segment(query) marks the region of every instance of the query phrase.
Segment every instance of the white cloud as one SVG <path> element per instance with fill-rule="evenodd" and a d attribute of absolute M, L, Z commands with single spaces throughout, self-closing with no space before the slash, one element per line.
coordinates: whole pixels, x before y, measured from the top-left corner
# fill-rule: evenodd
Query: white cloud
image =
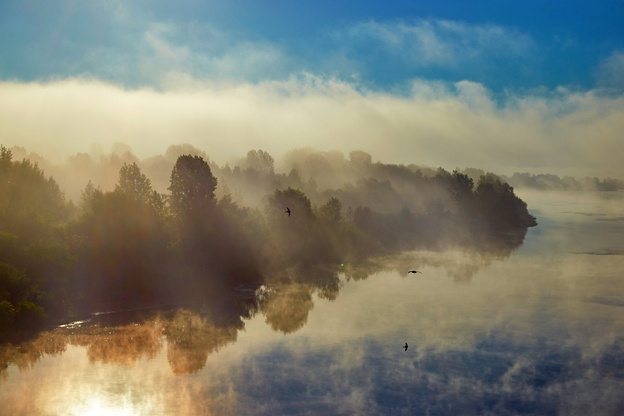
<path fill-rule="evenodd" d="M 211 27 L 194 25 L 189 29 L 191 33 L 181 33 L 180 29 L 173 26 L 161 24 L 152 24 L 150 29 L 145 31 L 142 44 L 137 58 L 144 73 L 154 85 L 171 87 L 171 73 L 179 75 L 186 73 L 186 77 L 219 80 L 256 81 L 262 79 L 271 79 L 277 75 L 283 75 L 288 65 L 286 58 L 278 47 L 270 43 L 262 41 L 251 42 L 247 41 L 233 42 L 224 34 Z"/>
<path fill-rule="evenodd" d="M 144 40 L 154 51 L 159 59 L 177 62 L 182 61 L 189 58 L 190 52 L 188 46 L 176 46 L 165 40 L 164 36 L 174 31 L 172 27 L 160 24 L 161 25 L 153 25 L 154 27 L 144 33 Z"/>
<path fill-rule="evenodd" d="M 593 92 L 558 91 L 549 95 L 510 97 L 502 107 L 494 103 L 488 90 L 478 83 L 463 81 L 452 85 L 415 80 L 410 97 L 361 90 L 345 82 L 306 75 L 281 82 L 274 81 L 255 84 L 202 81 L 183 73 L 170 73 L 168 89 L 161 91 L 150 89 L 127 90 L 98 81 L 74 79 L 45 83 L 22 83 L 6 82 L 0 84 L 0 138 L 5 146 L 19 145 L 48 157 L 59 157 L 89 149 L 96 143 L 108 150 L 115 142 L 127 143 L 140 158 L 162 153 L 171 144 L 189 143 L 205 151 L 212 160 L 223 163 L 252 149 L 264 149 L 277 157 L 294 148 L 310 146 L 323 150 L 335 149 L 346 153 L 358 149 L 370 152 L 376 160 L 391 163 L 416 163 L 453 169 L 457 167 L 476 167 L 506 174 L 519 170 L 562 174 L 624 177 L 621 159 L 624 149 L 621 133 L 624 129 L 624 97 L 604 97 Z"/>
<path fill-rule="evenodd" d="M 425 67 L 433 65 L 450 66 L 456 66 L 466 62 L 483 60 L 492 54 L 496 54 L 500 57 L 513 58 L 521 58 L 529 56 L 532 52 L 535 46 L 530 37 L 497 25 L 490 24 L 480 25 L 471 25 L 464 23 L 446 20 L 426 19 L 419 19 L 410 24 L 402 21 L 394 22 L 380 22 L 372 21 L 356 25 L 347 31 L 347 37 L 355 41 L 373 42 L 378 46 L 385 48 L 390 52 L 401 55 L 405 61 L 417 67 Z"/>
<path fill-rule="evenodd" d="M 54 75 L 44 75 L 43 79 L 83 76 L 108 80 L 132 87 L 145 86 L 161 87 L 163 82 L 171 82 L 170 73 L 183 74 L 193 78 L 212 78 L 216 80 L 234 80 L 255 82 L 264 79 L 287 78 L 289 64 L 280 46 L 261 38 L 249 39 L 241 38 L 242 34 L 219 30 L 214 22 L 196 20 L 177 21 L 165 15 L 156 20 L 153 13 L 148 13 L 139 5 L 114 1 L 101 5 L 84 5 L 75 13 L 67 12 L 73 19 L 88 22 L 86 27 L 61 26 L 54 34 L 60 41 L 51 43 L 45 51 L 51 58 L 44 62 L 41 51 L 28 51 L 33 61 L 43 60 L 37 69 Z"/>
<path fill-rule="evenodd" d="M 615 51 L 607 58 L 600 63 L 597 70 L 597 77 L 599 86 L 620 92 L 624 91 L 624 50 L 618 50 L 620 51 Z"/>

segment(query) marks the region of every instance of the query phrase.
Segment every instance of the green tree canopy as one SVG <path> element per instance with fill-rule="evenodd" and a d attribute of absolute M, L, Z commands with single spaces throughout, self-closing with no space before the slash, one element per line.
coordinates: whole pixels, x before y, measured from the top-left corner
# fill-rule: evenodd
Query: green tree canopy
<path fill-rule="evenodd" d="M 132 163 L 131 165 L 124 163 L 119 172 L 119 180 L 115 190 L 122 192 L 133 199 L 140 202 L 146 203 L 150 200 L 153 191 L 150 180 L 142 173 L 136 163 Z"/>
<path fill-rule="evenodd" d="M 454 170 L 452 173 L 449 190 L 453 199 L 456 203 L 460 203 L 465 200 L 470 199 L 472 195 L 474 185 L 474 181 L 467 175 Z"/>
<path fill-rule="evenodd" d="M 250 150 L 246 156 L 245 163 L 248 168 L 267 174 L 273 174 L 274 170 L 274 159 L 268 152 L 261 150 Z"/>
<path fill-rule="evenodd" d="M 115 190 L 124 194 L 128 197 L 137 202 L 151 207 L 157 212 L 162 214 L 164 210 L 164 196 L 160 194 L 152 188 L 151 181 L 141 171 L 135 162 L 130 165 L 124 163 L 119 172 L 119 180 Z"/>
<path fill-rule="evenodd" d="M 46 178 L 43 170 L 39 168 L 37 164 L 25 159 L 20 162 L 12 161 L 12 152 L 1 145 L 0 150 L 0 231 L 9 231 L 27 239 L 39 238 L 54 225 L 63 219 L 68 214 L 68 208 L 64 196 L 56 182 L 52 177 Z"/>
<path fill-rule="evenodd" d="M 338 198 L 331 197 L 326 204 L 322 205 L 318 210 L 320 220 L 324 223 L 328 225 L 336 226 L 342 222 L 342 216 L 341 212 L 342 208 L 342 204 Z"/>
<path fill-rule="evenodd" d="M 310 200 L 301 190 L 288 187 L 286 190 L 276 190 L 269 200 L 269 205 L 267 209 L 270 217 L 279 223 L 283 223 L 282 218 L 288 216 L 285 212 L 286 208 L 290 209 L 291 213 L 290 217 L 291 223 L 297 224 L 298 227 L 307 227 L 314 220 L 314 216 Z"/>
<path fill-rule="evenodd" d="M 178 219 L 183 220 L 203 215 L 216 204 L 215 191 L 217 184 L 217 180 L 213 175 L 207 162 L 201 156 L 181 155 L 177 160 L 171 174 L 169 190 L 170 190 L 170 203 L 173 213 Z"/>
<path fill-rule="evenodd" d="M 516 196 L 513 188 L 507 183 L 500 180 L 500 178 L 492 174 L 486 174 L 480 178 L 479 182 L 475 191 L 475 195 L 480 208 L 481 215 L 486 218 L 493 230 L 503 230 L 513 227 L 527 227 L 537 225 L 536 218 L 529 214 L 526 203 Z"/>

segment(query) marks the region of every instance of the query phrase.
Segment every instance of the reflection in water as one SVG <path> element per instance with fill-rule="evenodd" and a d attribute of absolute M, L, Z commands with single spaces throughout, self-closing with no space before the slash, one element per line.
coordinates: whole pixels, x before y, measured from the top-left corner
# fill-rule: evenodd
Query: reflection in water
<path fill-rule="evenodd" d="M 19 346 L 8 345 L 0 348 L 0 376 L 5 376 L 9 365 L 12 364 L 16 366 L 22 371 L 26 370 L 31 367 L 40 359 L 47 355 L 52 356 L 58 355 L 64 352 L 67 344 L 64 338 L 54 333 L 45 332 L 33 340 L 25 343 Z"/>
<path fill-rule="evenodd" d="M 282 332 L 286 334 L 294 332 L 300 329 L 306 324 L 309 313 L 313 307 L 312 294 L 310 288 L 303 284 L 291 284 L 287 285 L 281 285 L 267 300 L 262 310 L 266 318 L 266 322 L 270 325 L 273 330 Z"/>
<path fill-rule="evenodd" d="M 188 310 L 183 309 L 176 312 L 172 319 L 166 321 L 163 331 L 168 344 L 167 358 L 173 372 L 177 375 L 195 372 L 203 368 L 209 355 L 228 343 L 236 341 L 238 330 L 242 329 L 242 321 L 240 327 L 229 326 L 217 327 L 208 316 L 202 316 Z"/>
<path fill-rule="evenodd" d="M 161 326 L 158 321 L 149 321 L 140 324 L 112 327 L 79 328 L 66 335 L 66 342 L 72 345 L 85 347 L 87 356 L 92 363 L 99 362 L 106 364 L 113 364 L 125 367 L 133 367 L 138 360 L 145 358 L 150 359 L 155 357 L 162 347 Z"/>
<path fill-rule="evenodd" d="M 622 216 L 620 201 L 553 199 L 537 194 L 529 205 L 539 207 L 540 226 L 530 229 L 523 246 L 515 238 L 505 243 L 412 252 L 372 260 L 364 264 L 289 270 L 265 286 L 240 287 L 234 295 L 225 294 L 209 305 L 131 315 L 121 314 L 100 315 L 83 324 L 51 330 L 21 345 L 0 347 L 0 413 L 19 415 L 158 414 L 168 415 L 233 414 L 466 414 L 516 415 L 521 414 L 624 415 L 624 283 L 623 279 L 624 221 L 610 220 Z M 406 275 L 411 268 L 422 270 L 423 274 Z"/>
<path fill-rule="evenodd" d="M 167 348 L 167 358 L 174 374 L 186 374 L 200 370 L 204 365 L 209 354 L 217 351 L 223 346 L 236 340 L 238 331 L 244 328 L 243 322 L 240 318 L 228 324 L 217 324 L 216 321 L 223 321 L 223 317 L 216 319 L 209 314 L 205 307 L 196 312 L 186 309 L 180 309 L 173 312 L 157 312 L 139 322 L 113 326 L 103 326 L 96 320 L 81 326 L 65 325 L 53 331 L 44 332 L 35 339 L 17 346 L 7 345 L 0 349 L 0 374 L 6 376 L 9 365 L 15 365 L 22 371 L 34 366 L 36 362 L 45 357 L 58 355 L 66 351 L 68 346 L 84 347 L 88 358 L 91 363 L 111 364 L 131 369 L 138 361 L 154 359 L 166 344 Z M 116 321 L 124 320 L 117 315 Z"/>
<path fill-rule="evenodd" d="M 491 265 L 493 262 L 507 259 L 513 251 L 522 245 L 526 234 L 526 228 L 513 233 L 508 233 L 492 236 L 488 240 L 484 238 L 471 244 L 455 245 L 447 245 L 443 249 L 433 250 L 423 250 L 408 252 L 371 259 L 361 264 L 353 266 L 347 266 L 345 272 L 348 279 L 361 280 L 381 271 L 395 271 L 406 277 L 410 269 L 419 269 L 427 268 L 444 269 L 448 275 L 458 282 L 468 282 L 480 270 Z"/>

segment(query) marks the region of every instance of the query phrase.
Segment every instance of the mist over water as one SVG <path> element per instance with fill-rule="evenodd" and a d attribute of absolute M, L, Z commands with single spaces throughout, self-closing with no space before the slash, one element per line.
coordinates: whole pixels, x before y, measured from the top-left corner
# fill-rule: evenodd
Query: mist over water
<path fill-rule="evenodd" d="M 618 415 L 624 411 L 624 319 L 620 311 L 624 304 L 624 282 L 621 278 L 624 264 L 624 224 L 621 193 L 563 193 L 519 191 L 540 224 L 529 229 L 521 245 L 496 249 L 492 246 L 462 246 L 419 250 L 372 258 L 359 264 L 345 263 L 336 271 L 315 267 L 292 271 L 298 279 L 237 287 L 230 299 L 194 308 L 140 311 L 93 316 L 88 320 L 47 332 L 25 344 L 3 347 L 0 401 L 9 414 L 249 414 L 505 414 Z M 423 274 L 406 274 L 409 269 L 421 270 Z"/>
<path fill-rule="evenodd" d="M 280 2 L 211 0 L 206 2 L 88 2 L 0 2 L 0 416 L 207 415 L 624 415 L 624 162 L 624 34 L 622 1 L 567 2 L 564 9 L 551 2 L 481 2 L 477 8 L 439 2 Z"/>

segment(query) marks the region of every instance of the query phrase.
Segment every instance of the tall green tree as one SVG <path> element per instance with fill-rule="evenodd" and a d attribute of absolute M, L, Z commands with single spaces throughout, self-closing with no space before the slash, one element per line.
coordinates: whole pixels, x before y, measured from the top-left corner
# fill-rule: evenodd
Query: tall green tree
<path fill-rule="evenodd" d="M 215 191 L 217 182 L 207 162 L 201 156 L 181 155 L 177 160 L 171 173 L 169 202 L 178 230 L 178 244 L 176 244 L 178 259 L 180 265 L 181 285 L 188 288 L 191 296 L 213 292 L 223 282 L 222 278 L 227 265 L 233 264 L 232 253 L 228 253 L 227 244 L 224 237 L 226 226 L 220 220 L 216 202 Z"/>
<path fill-rule="evenodd" d="M 89 276 L 88 282 L 82 281 L 86 295 L 84 299 L 103 308 L 127 306 L 128 301 L 134 305 L 141 302 L 149 302 L 162 295 L 162 280 L 166 275 L 168 255 L 167 246 L 170 240 L 164 217 L 154 204 L 155 194 L 150 182 L 135 164 L 127 165 L 121 167 L 119 173 L 119 181 L 114 192 L 104 192 L 89 183 L 83 192 L 83 213 L 76 226 L 76 234 L 85 237 L 78 253 L 82 273 Z"/>
<path fill-rule="evenodd" d="M 4 146 L 0 144 L 0 173 L 1 171 L 5 171 L 10 167 L 12 160 L 12 152 Z"/>
<path fill-rule="evenodd" d="M 0 145 L 0 262 L 4 263 L 3 274 L 12 278 L 0 278 L 0 302 L 4 302 L 4 312 L 14 310 L 17 320 L 22 313 L 34 314 L 42 319 L 25 319 L 24 325 L 36 325 L 45 317 L 44 306 L 47 311 L 63 309 L 58 306 L 65 301 L 63 292 L 67 285 L 66 279 L 70 256 L 60 228 L 67 219 L 70 212 L 70 207 L 53 178 L 46 177 L 42 169 L 27 159 L 17 162 L 13 161 L 11 151 Z M 22 287 L 22 292 L 15 292 L 16 287 Z M 13 293 L 8 299 L 6 293 Z"/>
<path fill-rule="evenodd" d="M 208 163 L 200 156 L 182 155 L 177 160 L 171 174 L 169 190 L 170 192 L 170 206 L 175 217 L 182 221 L 192 220 L 208 213 L 216 204 L 215 191 L 217 184 L 217 180 L 213 175 Z"/>
<path fill-rule="evenodd" d="M 124 163 L 119 172 L 119 178 L 116 190 L 125 194 L 135 200 L 144 203 L 148 203 L 153 191 L 150 180 L 140 171 L 140 169 L 136 163 L 132 163 L 131 165 Z"/>
<path fill-rule="evenodd" d="M 42 169 L 36 164 L 27 159 L 18 162 L 12 161 L 12 152 L 3 146 L 0 149 L 0 231 L 10 231 L 21 237 L 29 239 L 35 239 L 44 237 L 44 233 L 51 231 L 51 228 L 63 221 L 67 215 L 69 209 L 64 196 L 55 180 L 51 177 L 46 177 Z"/>
<path fill-rule="evenodd" d="M 141 171 L 136 162 L 130 165 L 124 163 L 119 172 L 119 180 L 115 190 L 122 193 L 139 203 L 147 205 L 153 208 L 157 213 L 162 214 L 164 210 L 164 197 L 152 188 L 151 181 Z"/>
<path fill-rule="evenodd" d="M 342 204 L 339 199 L 332 197 L 327 201 L 327 203 L 321 206 L 318 211 L 319 215 L 319 219 L 325 224 L 332 227 L 338 227 L 342 221 Z"/>
<path fill-rule="evenodd" d="M 310 200 L 301 190 L 290 188 L 283 190 L 276 190 L 269 200 L 266 209 L 269 224 L 273 232 L 273 236 L 279 247 L 279 253 L 283 255 L 283 261 L 287 264 L 293 264 L 300 260 L 304 262 L 312 262 L 318 252 L 320 230 L 315 226 L 316 218 L 313 212 Z M 290 209 L 290 215 L 285 211 Z"/>

